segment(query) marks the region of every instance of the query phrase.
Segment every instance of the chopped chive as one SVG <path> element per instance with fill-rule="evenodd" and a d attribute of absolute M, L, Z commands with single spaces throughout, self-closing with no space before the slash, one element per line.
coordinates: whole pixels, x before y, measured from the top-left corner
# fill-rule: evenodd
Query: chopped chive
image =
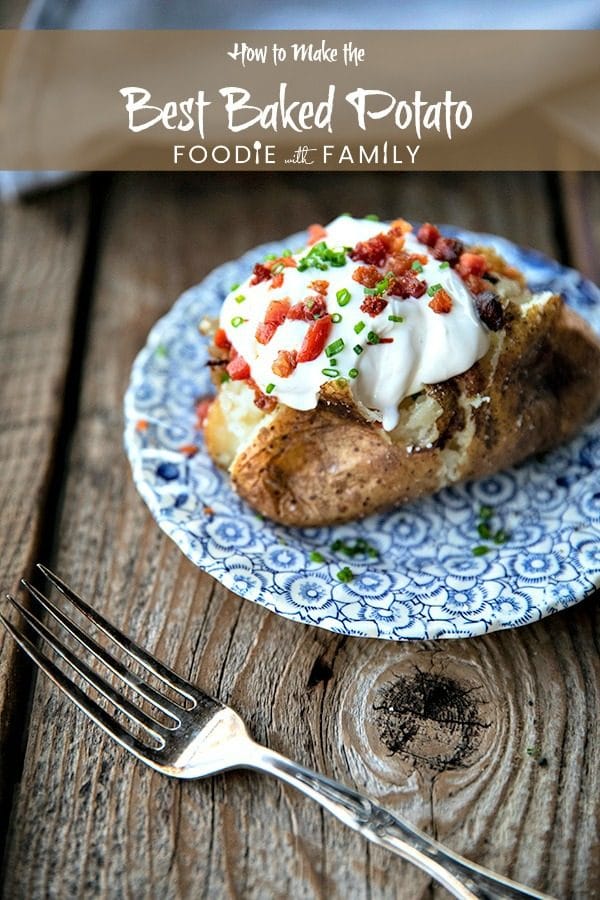
<path fill-rule="evenodd" d="M 358 344 L 353 347 L 355 354 L 360 355 L 363 351 L 364 348 L 360 345 L 359 346 Z"/>
<path fill-rule="evenodd" d="M 492 538 L 492 533 L 490 528 L 488 524 L 484 522 L 482 522 L 478 525 L 477 530 L 480 536 L 484 539 L 488 540 Z"/>
<path fill-rule="evenodd" d="M 374 332 L 370 331 L 367 336 L 367 339 L 368 343 L 373 344 L 377 344 L 381 341 L 380 340 L 379 336 Z"/>
<path fill-rule="evenodd" d="M 504 530 L 500 528 L 493 536 L 494 543 L 499 544 L 503 544 L 507 542 L 510 538 L 510 534 Z"/>
<path fill-rule="evenodd" d="M 356 324 L 355 323 L 354 329 L 355 333 L 360 334 L 365 327 L 365 323 L 361 321 Z"/>
<path fill-rule="evenodd" d="M 325 350 L 327 356 L 332 357 L 343 350 L 345 345 L 343 339 L 339 338 L 327 346 Z"/>
<path fill-rule="evenodd" d="M 230 292 L 232 292 L 236 290 L 240 287 L 240 283 L 235 283 L 230 286 Z"/>
<path fill-rule="evenodd" d="M 403 323 L 405 319 L 401 316 L 393 315 L 388 315 L 388 320 L 395 323 Z"/>
<path fill-rule="evenodd" d="M 265 391 L 267 394 L 271 394 L 275 388 L 275 384 L 274 383 L 270 383 L 266 386 Z"/>
<path fill-rule="evenodd" d="M 438 283 L 437 284 L 431 285 L 427 290 L 427 294 L 431 297 L 432 297 L 438 292 L 436 291 L 442 290 L 442 285 Z"/>
<path fill-rule="evenodd" d="M 376 214 L 369 214 L 364 217 L 366 219 L 364 220 L 375 221 L 379 221 L 379 216 Z"/>
<path fill-rule="evenodd" d="M 247 321 L 247 320 L 240 316 L 234 316 L 231 321 L 231 325 L 234 327 L 238 327 L 242 324 Z"/>
<path fill-rule="evenodd" d="M 223 384 L 231 380 L 230 376 L 227 372 L 223 372 L 220 379 L 220 383 Z"/>
<path fill-rule="evenodd" d="M 276 253 L 268 253 L 264 258 L 265 261 L 270 261 L 274 260 L 278 258 Z"/>
<path fill-rule="evenodd" d="M 238 304 L 243 302 L 246 298 L 245 295 L 241 294 L 238 294 L 235 298 L 235 302 L 239 303 Z"/>
<path fill-rule="evenodd" d="M 271 272 L 273 274 L 278 274 L 282 272 L 283 272 L 286 267 L 283 263 L 279 263 L 273 266 L 272 265 Z"/>
<path fill-rule="evenodd" d="M 281 254 L 282 258 L 287 258 L 292 256 L 292 252 L 291 249 L 284 249 Z"/>
<path fill-rule="evenodd" d="M 423 271 L 423 267 L 421 263 L 417 260 L 415 260 L 412 264 L 411 269 L 417 272 L 421 272 Z"/>
<path fill-rule="evenodd" d="M 156 356 L 160 358 L 164 358 L 168 356 L 168 351 L 166 347 L 162 344 L 161 344 L 159 345 L 158 345 L 155 352 L 156 352 Z"/>
<path fill-rule="evenodd" d="M 311 562 L 320 563 L 325 561 L 325 558 L 320 552 L 316 551 L 312 551 L 309 556 Z"/>
<path fill-rule="evenodd" d="M 336 292 L 336 297 L 339 305 L 343 307 L 348 304 L 351 298 L 351 294 L 349 290 L 344 287 Z"/>
<path fill-rule="evenodd" d="M 480 556 L 484 555 L 488 553 L 490 549 L 487 545 L 480 545 L 473 548 L 472 551 L 473 556 Z"/>
<path fill-rule="evenodd" d="M 327 377 L 334 378 L 336 378 L 340 376 L 340 374 L 339 370 L 332 368 L 324 368 L 321 373 Z"/>
<path fill-rule="evenodd" d="M 341 314 L 337 313 L 332 313 L 331 318 L 332 322 L 337 324 L 338 323 L 342 321 L 342 318 Z"/>
<path fill-rule="evenodd" d="M 482 506 L 479 511 L 479 518 L 483 520 L 488 520 L 492 517 L 493 513 L 493 509 L 489 506 Z"/>
<path fill-rule="evenodd" d="M 330 367 L 337 367 L 338 363 L 337 359 L 334 359 L 332 358 L 328 360 Z"/>
<path fill-rule="evenodd" d="M 441 263 L 439 267 L 441 269 L 445 269 L 450 268 L 450 263 L 447 261 L 445 261 Z"/>
<path fill-rule="evenodd" d="M 341 570 L 337 572 L 336 576 L 338 580 L 344 583 L 347 583 L 353 580 L 354 575 L 351 569 L 347 565 L 341 569 Z"/>
<path fill-rule="evenodd" d="M 349 377 L 354 379 L 358 376 L 359 372 L 356 368 L 353 368 L 349 370 L 348 375 Z"/>

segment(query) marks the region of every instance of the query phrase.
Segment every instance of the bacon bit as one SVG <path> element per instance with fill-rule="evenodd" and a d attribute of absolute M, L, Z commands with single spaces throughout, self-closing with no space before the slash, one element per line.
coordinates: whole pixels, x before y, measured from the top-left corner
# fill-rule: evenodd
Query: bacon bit
<path fill-rule="evenodd" d="M 283 284 L 284 276 L 284 272 L 278 272 L 272 276 L 272 282 L 269 289 L 273 289 L 280 288 Z"/>
<path fill-rule="evenodd" d="M 360 284 L 368 288 L 374 288 L 375 286 L 382 278 L 380 271 L 373 265 L 367 266 L 360 266 L 352 273 L 352 278 Z"/>
<path fill-rule="evenodd" d="M 258 342 L 264 345 L 270 341 L 277 329 L 285 320 L 290 308 L 289 298 L 278 300 L 274 300 L 270 302 L 266 312 L 264 322 L 259 324 L 256 330 L 255 337 Z"/>
<path fill-rule="evenodd" d="M 422 254 L 414 254 L 400 253 L 391 258 L 388 262 L 389 268 L 394 274 L 399 276 L 411 270 L 413 263 L 418 262 L 424 265 L 428 262 L 427 256 Z"/>
<path fill-rule="evenodd" d="M 435 259 L 448 262 L 452 268 L 456 265 L 464 249 L 463 243 L 457 239 L 440 237 L 433 246 L 432 253 Z"/>
<path fill-rule="evenodd" d="M 308 227 L 307 231 L 308 233 L 308 239 L 307 244 L 310 246 L 326 238 L 327 233 L 323 226 L 319 224 L 313 224 Z"/>
<path fill-rule="evenodd" d="M 196 419 L 196 424 L 199 429 L 203 429 L 210 407 L 215 399 L 211 397 L 207 397 L 199 399 L 195 405 Z"/>
<path fill-rule="evenodd" d="M 261 263 L 256 263 L 253 268 L 253 276 L 250 281 L 250 286 L 256 285 L 271 278 L 271 272 L 269 268 Z"/>
<path fill-rule="evenodd" d="M 203 509 L 204 514 L 208 516 L 213 516 L 214 514 L 214 510 L 212 507 L 205 505 Z"/>
<path fill-rule="evenodd" d="M 473 294 L 477 295 L 489 288 L 489 284 L 482 278 L 474 274 L 470 274 L 462 278 L 465 284 Z"/>
<path fill-rule="evenodd" d="M 193 444 L 189 444 L 187 445 L 183 445 L 179 448 L 179 452 L 183 453 L 187 458 L 191 458 L 196 455 L 199 449 L 197 445 Z"/>
<path fill-rule="evenodd" d="M 274 374 L 280 377 L 285 378 L 289 377 L 293 372 L 297 365 L 297 352 L 292 350 L 293 351 L 280 350 L 277 357 L 272 366 L 272 370 Z"/>
<path fill-rule="evenodd" d="M 413 226 L 408 222 L 401 218 L 399 218 L 391 222 L 391 230 L 403 234 L 413 231 Z"/>
<path fill-rule="evenodd" d="M 425 223 L 417 230 L 417 239 L 422 243 L 432 248 L 440 237 L 440 233 L 436 226 L 435 226 L 430 223 Z"/>
<path fill-rule="evenodd" d="M 291 257 L 282 257 L 269 261 L 266 265 L 271 271 L 275 266 L 291 267 L 297 267 L 297 262 Z"/>
<path fill-rule="evenodd" d="M 323 350 L 327 341 L 332 325 L 332 321 L 330 315 L 325 315 L 311 323 L 306 334 L 297 356 L 297 362 L 299 363 L 311 361 L 317 358 Z"/>
<path fill-rule="evenodd" d="M 320 294 L 314 297 L 308 297 L 303 301 L 296 304 L 291 307 L 287 315 L 288 319 L 310 322 L 322 317 L 327 313 L 327 304 L 324 296 Z"/>
<path fill-rule="evenodd" d="M 386 307 L 388 305 L 388 301 L 382 297 L 371 295 L 367 295 L 360 306 L 361 311 L 373 317 L 375 317 L 381 313 Z"/>
<path fill-rule="evenodd" d="M 329 281 L 325 280 L 321 280 L 317 279 L 312 281 L 308 286 L 308 289 L 315 291 L 319 294 L 326 295 L 329 287 Z"/>
<path fill-rule="evenodd" d="M 446 314 L 452 310 L 452 299 L 448 293 L 443 289 L 439 289 L 432 298 L 428 305 L 435 313 Z"/>
<path fill-rule="evenodd" d="M 380 337 L 379 340 L 378 344 L 388 344 L 394 342 L 394 338 L 392 337 Z"/>
<path fill-rule="evenodd" d="M 220 349 L 227 350 L 231 349 L 231 343 L 228 339 L 225 331 L 223 328 L 219 328 L 215 333 L 213 341 L 216 347 Z"/>
<path fill-rule="evenodd" d="M 409 270 L 400 276 L 393 278 L 388 287 L 388 293 L 394 296 L 398 296 L 404 299 L 411 297 L 417 298 L 422 296 L 425 292 L 427 288 L 426 282 L 418 279 L 414 273 Z"/>
<path fill-rule="evenodd" d="M 468 275 L 482 276 L 486 273 L 488 266 L 486 258 L 480 254 L 468 252 L 463 252 L 460 257 L 456 268 L 459 275 L 464 278 Z"/>
<path fill-rule="evenodd" d="M 256 407 L 266 412 L 271 412 L 277 405 L 277 399 L 264 394 L 256 383 L 252 378 L 249 378 L 247 382 L 254 392 L 254 403 Z"/>
<path fill-rule="evenodd" d="M 136 426 L 135 427 L 137 432 L 143 432 L 147 431 L 149 426 L 149 422 L 147 420 L 141 419 L 136 422 Z"/>
<path fill-rule="evenodd" d="M 250 377 L 250 366 L 241 355 L 235 353 L 235 354 L 227 365 L 227 371 L 232 380 L 244 380 Z"/>
<path fill-rule="evenodd" d="M 358 242 L 350 253 L 350 258 L 354 261 L 362 261 L 369 265 L 377 265 L 382 266 L 384 263 L 389 251 L 389 241 L 385 234 L 379 234 L 364 242 Z"/>

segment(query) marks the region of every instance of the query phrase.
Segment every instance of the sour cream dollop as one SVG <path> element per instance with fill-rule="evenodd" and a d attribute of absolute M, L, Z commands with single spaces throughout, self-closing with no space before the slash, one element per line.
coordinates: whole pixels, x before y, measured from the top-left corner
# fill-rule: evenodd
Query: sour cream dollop
<path fill-rule="evenodd" d="M 451 312 L 439 313 L 430 308 L 431 294 L 403 299 L 385 293 L 386 307 L 374 317 L 360 309 L 368 295 L 364 287 L 351 276 L 365 262 L 353 261 L 348 254 L 349 249 L 386 231 L 389 226 L 377 221 L 340 216 L 326 226 L 322 239 L 331 250 L 344 253 L 344 264 L 325 268 L 285 266 L 281 285 L 274 288 L 272 278 L 252 284 L 252 275 L 228 294 L 221 310 L 220 323 L 233 347 L 249 364 L 251 377 L 261 390 L 287 406 L 300 410 L 315 409 L 321 389 L 328 381 L 346 378 L 354 398 L 390 431 L 398 424 L 398 406 L 405 397 L 418 393 L 426 385 L 444 381 L 469 369 L 489 348 L 489 333 L 478 316 L 472 294 L 455 270 L 432 257 L 431 250 L 411 232 L 405 233 L 403 251 L 427 258 L 413 274 L 432 288 L 442 288 L 452 300 Z M 299 363 L 287 377 L 280 377 L 272 370 L 280 351 L 299 351 L 309 328 L 309 322 L 286 318 L 265 344 L 255 338 L 272 300 L 287 300 L 292 305 L 318 295 L 310 285 L 317 280 L 328 282 L 326 294 L 327 313 L 334 318 L 326 344 L 316 359 Z M 309 245 L 287 256 L 297 264 L 311 252 Z"/>

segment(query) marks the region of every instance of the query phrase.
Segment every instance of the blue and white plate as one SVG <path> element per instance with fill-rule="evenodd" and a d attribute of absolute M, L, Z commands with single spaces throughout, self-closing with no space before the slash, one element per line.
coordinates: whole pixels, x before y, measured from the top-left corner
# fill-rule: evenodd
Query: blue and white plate
<path fill-rule="evenodd" d="M 125 443 L 136 485 L 158 523 L 190 560 L 237 594 L 290 619 L 344 634 L 400 640 L 470 637 L 498 629 L 524 625 L 576 603 L 600 586 L 600 418 L 584 429 L 575 440 L 544 456 L 488 478 L 444 489 L 436 495 L 362 521 L 326 528 L 290 529 L 262 519 L 232 491 L 227 474 L 216 468 L 202 447 L 202 435 L 196 430 L 195 400 L 211 391 L 207 360 L 207 341 L 198 334 L 198 324 L 205 315 L 216 315 L 232 283 L 243 281 L 257 258 L 303 242 L 303 236 L 296 235 L 280 243 L 264 245 L 214 270 L 201 284 L 188 290 L 154 327 L 135 362 L 125 400 Z M 510 263 L 522 268 L 533 290 L 553 289 L 600 332 L 600 290 L 575 271 L 496 236 L 445 229 L 469 243 L 491 243 Z M 477 532 L 482 507 L 493 508 L 492 529 L 504 529 L 511 537 L 504 545 L 483 540 Z M 331 548 L 336 539 L 353 546 L 359 537 L 378 550 L 377 558 L 357 555 L 351 559 Z M 337 574 L 348 565 L 354 577 L 350 582 L 340 581 Z M 194 457 L 180 449 L 188 445 L 200 446 Z M 483 544 L 491 548 L 481 556 L 472 551 Z M 316 550 L 325 561 L 310 560 Z"/>

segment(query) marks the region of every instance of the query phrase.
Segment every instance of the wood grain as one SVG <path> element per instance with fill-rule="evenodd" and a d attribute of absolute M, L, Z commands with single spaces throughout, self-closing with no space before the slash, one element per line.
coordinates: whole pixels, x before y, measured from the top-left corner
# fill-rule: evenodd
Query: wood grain
<path fill-rule="evenodd" d="M 597 284 L 600 283 L 600 190 L 600 179 L 597 173 L 570 172 L 561 174 L 560 178 L 562 199 L 564 205 L 567 228 L 568 243 L 572 265 Z"/>
<path fill-rule="evenodd" d="M 54 461 L 55 444 L 71 347 L 73 316 L 87 225 L 87 188 L 81 186 L 35 202 L 0 206 L 0 494 L 2 498 L 2 528 L 0 532 L 3 590 L 15 590 L 19 577 L 29 573 L 40 535 L 44 501 Z M 25 667 L 10 638 L 0 628 L 0 847 L 6 818 L 6 792 L 11 790 L 16 749 L 14 737 L 16 701 L 27 704 Z"/>
<path fill-rule="evenodd" d="M 470 857 L 561 897 L 593 897 L 599 883 L 598 806 L 599 622 L 592 600 L 537 625 L 467 641 L 397 644 L 340 637 L 286 621 L 232 595 L 190 564 L 157 528 L 135 492 L 121 446 L 121 405 L 131 363 L 152 323 L 182 290 L 217 264 L 264 240 L 334 216 L 341 209 L 454 222 L 501 233 L 554 252 L 544 180 L 533 176 L 455 176 L 450 190 L 443 176 L 343 176 L 329 177 L 120 178 L 112 190 L 86 359 L 79 420 L 69 459 L 56 568 L 106 613 L 181 672 L 240 711 L 258 740 L 364 791 Z M 176 784 L 150 772 L 112 745 L 42 679 L 36 689 L 22 783 L 15 808 L 4 890 L 6 898 L 221 898 L 418 898 L 444 895 L 425 876 L 360 839 L 289 789 L 258 775 L 234 773 L 195 783 Z"/>

